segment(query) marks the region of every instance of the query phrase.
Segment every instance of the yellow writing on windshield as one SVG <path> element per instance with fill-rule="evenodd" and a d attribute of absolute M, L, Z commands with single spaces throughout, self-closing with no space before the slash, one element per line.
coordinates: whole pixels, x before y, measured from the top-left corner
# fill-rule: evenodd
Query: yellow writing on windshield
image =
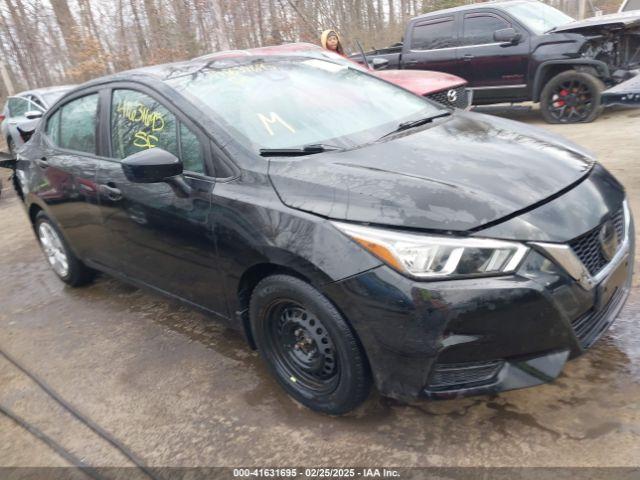
<path fill-rule="evenodd" d="M 116 112 L 122 115 L 131 122 L 143 124 L 145 127 L 150 128 L 152 132 L 163 131 L 165 124 L 164 116 L 161 112 L 154 111 L 140 102 L 122 101 L 117 105 Z"/>
<path fill-rule="evenodd" d="M 287 129 L 292 133 L 296 133 L 295 129 L 282 119 L 278 114 L 274 112 L 270 112 L 269 116 L 263 115 L 262 113 L 258 113 L 257 115 L 264 127 L 271 136 L 274 136 L 275 134 L 272 128 L 273 125 L 279 124 L 283 126 Z"/>
<path fill-rule="evenodd" d="M 148 149 L 156 147 L 158 141 L 158 137 L 147 133 L 143 131 L 137 131 L 134 136 L 134 141 L 133 143 L 136 147 Z"/>

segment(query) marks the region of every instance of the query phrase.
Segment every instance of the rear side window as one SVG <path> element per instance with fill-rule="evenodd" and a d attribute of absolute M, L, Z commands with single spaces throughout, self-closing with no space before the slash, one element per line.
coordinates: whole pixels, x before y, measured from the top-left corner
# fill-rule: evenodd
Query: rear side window
<path fill-rule="evenodd" d="M 60 108 L 55 113 L 48 118 L 46 126 L 46 134 L 55 145 L 59 145 L 60 117 Z"/>
<path fill-rule="evenodd" d="M 155 99 L 138 91 L 123 89 L 118 89 L 113 92 L 111 111 L 111 136 L 113 155 L 120 160 L 143 150 L 158 147 L 164 149 L 181 159 L 185 170 L 204 174 L 203 150 L 199 139 L 191 130 L 177 120 L 172 113 Z"/>
<path fill-rule="evenodd" d="M 414 27 L 412 34 L 411 49 L 416 50 L 435 50 L 445 48 L 456 47 L 456 42 L 455 25 L 452 17 L 428 22 L 424 24 L 419 24 Z"/>
<path fill-rule="evenodd" d="M 59 140 L 57 144 L 62 148 L 92 154 L 96 154 L 96 129 L 98 102 L 98 94 L 92 94 L 87 96 L 74 100 L 64 105 L 60 110 L 60 117 Z"/>
<path fill-rule="evenodd" d="M 493 15 L 465 15 L 464 26 L 463 45 L 479 45 L 495 43 L 494 34 L 497 30 L 505 29 L 511 26 L 508 22 L 501 18 Z"/>

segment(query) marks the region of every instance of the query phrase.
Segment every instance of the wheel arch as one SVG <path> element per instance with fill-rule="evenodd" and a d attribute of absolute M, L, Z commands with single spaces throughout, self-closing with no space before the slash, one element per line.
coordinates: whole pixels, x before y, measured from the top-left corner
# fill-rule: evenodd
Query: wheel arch
<path fill-rule="evenodd" d="M 284 274 L 292 276 L 313 285 L 315 284 L 308 275 L 298 270 L 286 265 L 269 261 L 265 261 L 253 265 L 246 269 L 241 276 L 237 284 L 232 309 L 244 335 L 245 339 L 251 348 L 255 350 L 256 346 L 253 336 L 249 315 L 249 305 L 252 293 L 259 282 L 268 277 L 277 274 Z"/>
<path fill-rule="evenodd" d="M 79 258 L 78 253 L 73 245 L 68 239 L 65 231 L 57 221 L 55 217 L 50 213 L 46 207 L 46 205 L 37 200 L 37 196 L 27 197 L 25 202 L 26 206 L 26 210 L 34 232 L 37 237 L 36 226 L 35 224 L 37 215 L 42 211 L 56 227 L 68 246 L 68 247 L 75 256 Z"/>
<path fill-rule="evenodd" d="M 532 100 L 539 103 L 542 91 L 547 82 L 557 75 L 565 71 L 571 70 L 584 71 L 588 70 L 588 73 L 595 74 L 596 77 L 602 80 L 607 80 L 610 76 L 609 68 L 606 63 L 597 60 L 583 59 L 564 59 L 560 60 L 550 60 L 543 63 L 538 67 L 534 80 Z"/>
<path fill-rule="evenodd" d="M 35 224 L 36 218 L 39 212 L 44 211 L 44 210 L 41 206 L 36 203 L 32 203 L 28 208 L 28 215 L 33 228 L 35 228 Z"/>

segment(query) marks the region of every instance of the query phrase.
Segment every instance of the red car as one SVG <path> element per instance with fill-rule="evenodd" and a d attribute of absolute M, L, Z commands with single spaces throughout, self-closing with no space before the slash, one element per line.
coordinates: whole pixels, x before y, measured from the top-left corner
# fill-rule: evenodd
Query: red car
<path fill-rule="evenodd" d="M 230 58 L 239 56 L 258 55 L 285 55 L 295 53 L 318 57 L 329 58 L 337 62 L 345 62 L 353 67 L 368 71 L 372 74 L 397 85 L 449 107 L 466 109 L 470 108 L 472 101 L 472 91 L 467 88 L 467 81 L 457 76 L 446 73 L 431 71 L 394 70 L 376 70 L 313 44 L 305 43 L 294 43 L 277 46 L 273 46 L 244 50 L 225 51 L 198 57 L 202 59 Z"/>

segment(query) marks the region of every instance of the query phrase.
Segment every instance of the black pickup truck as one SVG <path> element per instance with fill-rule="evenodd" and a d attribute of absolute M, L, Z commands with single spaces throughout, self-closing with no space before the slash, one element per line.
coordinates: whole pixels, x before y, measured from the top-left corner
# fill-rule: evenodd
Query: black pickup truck
<path fill-rule="evenodd" d="M 475 105 L 509 102 L 539 101 L 543 117 L 550 123 L 590 122 L 598 116 L 604 105 L 617 103 L 640 104 L 640 77 L 634 78 L 640 71 L 640 11 L 597 17 L 578 22 L 559 10 L 536 0 L 507 0 L 470 5 L 429 13 L 412 19 L 407 26 L 403 42 L 389 48 L 367 52 L 367 59 L 382 58 L 388 60 L 388 68 L 403 69 L 425 69 L 451 73 L 466 79 L 473 90 Z"/>

